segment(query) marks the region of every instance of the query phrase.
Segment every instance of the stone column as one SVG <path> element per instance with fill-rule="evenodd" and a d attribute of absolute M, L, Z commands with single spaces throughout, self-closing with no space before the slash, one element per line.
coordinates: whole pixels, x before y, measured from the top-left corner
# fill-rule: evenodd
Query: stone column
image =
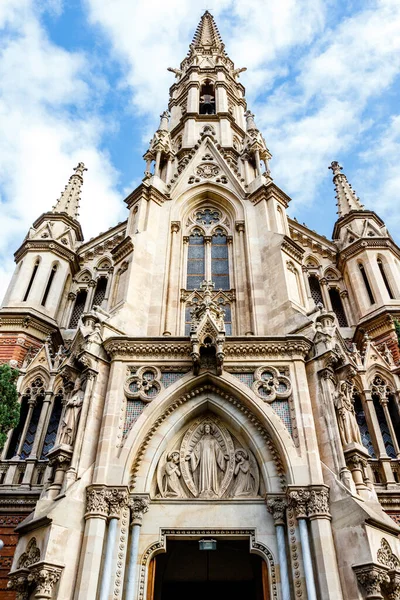
<path fill-rule="evenodd" d="M 62 327 L 67 328 L 68 328 L 69 323 L 72 313 L 76 297 L 76 293 L 72 292 L 71 291 L 68 295 L 67 305 L 66 306 L 64 316 L 62 323 Z"/>
<path fill-rule="evenodd" d="M 168 282 L 166 297 L 165 329 L 163 335 L 176 335 L 177 313 L 177 306 L 176 301 L 174 302 L 174 295 L 176 300 L 177 292 L 177 286 L 179 283 L 179 273 L 178 260 L 180 252 L 179 251 L 179 238 L 177 234 L 180 230 L 180 222 L 176 221 L 171 222 L 171 239 L 169 267 Z"/>
<path fill-rule="evenodd" d="M 36 585 L 34 597 L 36 599 L 48 600 L 53 597 L 53 590 L 60 578 L 63 567 L 58 565 L 55 565 L 42 561 L 35 564 L 30 567 L 30 572 L 29 579 L 33 581 Z"/>
<path fill-rule="evenodd" d="M 211 255 L 211 247 L 212 237 L 210 236 L 204 236 L 205 264 L 205 281 L 211 281 L 212 279 Z"/>
<path fill-rule="evenodd" d="M 75 600 L 87 600 L 90 598 L 96 598 L 98 587 L 106 523 L 109 512 L 109 506 L 107 500 L 107 487 L 103 485 L 94 485 L 87 488 L 87 507 L 85 517 L 85 529 L 83 538 L 79 572 L 76 590 Z"/>
<path fill-rule="evenodd" d="M 291 600 L 289 575 L 287 559 L 286 546 L 285 523 L 285 519 L 284 519 L 287 503 L 285 499 L 281 497 L 274 497 L 267 500 L 267 508 L 273 517 L 276 530 L 279 564 L 280 568 L 282 600 Z"/>
<path fill-rule="evenodd" d="M 308 489 L 289 490 L 289 501 L 295 512 L 298 521 L 301 546 L 302 550 L 304 569 L 306 584 L 308 600 L 317 600 L 314 575 L 312 563 L 310 544 L 309 540 L 307 522 L 307 505 L 310 498 L 310 492 Z"/>
<path fill-rule="evenodd" d="M 30 423 L 32 416 L 33 411 L 36 405 L 37 397 L 33 397 L 28 400 L 28 407 L 29 405 L 27 416 L 24 425 L 16 456 L 19 458 L 22 452 L 26 436 Z"/>
<path fill-rule="evenodd" d="M 160 168 L 161 154 L 161 150 L 157 150 L 156 157 L 156 161 L 155 166 L 154 175 L 160 177 Z"/>
<path fill-rule="evenodd" d="M 105 555 L 99 591 L 99 600 L 108 600 L 109 598 L 112 579 L 112 567 L 116 542 L 118 526 L 118 522 L 122 510 L 127 502 L 127 492 L 125 489 L 117 488 L 112 488 L 106 491 L 106 498 L 109 508 L 109 519 L 106 543 Z"/>
<path fill-rule="evenodd" d="M 392 421 L 388 407 L 389 399 L 386 397 L 380 397 L 380 403 L 383 409 L 388 426 L 397 458 L 400 458 L 400 450 L 396 435 L 395 429 L 394 429 Z"/>
<path fill-rule="evenodd" d="M 150 500 L 148 495 L 133 495 L 130 499 L 129 504 L 131 512 L 131 530 L 130 545 L 129 562 L 127 568 L 127 572 L 125 596 L 125 600 L 136 600 L 137 596 L 137 569 L 139 542 L 140 530 L 142 522 L 143 516 L 148 510 Z"/>
<path fill-rule="evenodd" d="M 348 323 L 349 327 L 350 326 L 354 323 L 354 317 L 350 302 L 349 301 L 349 295 L 347 290 L 343 290 L 340 292 L 340 296 L 342 300 L 343 309 L 345 313 Z"/>
<path fill-rule="evenodd" d="M 241 315 L 241 326 L 238 334 L 253 335 L 252 325 L 251 302 L 249 296 L 250 283 L 248 279 L 248 272 L 246 266 L 247 261 L 244 235 L 245 229 L 244 221 L 236 221 L 235 226 L 239 239 L 238 249 L 240 258 L 241 270 L 240 284 L 241 290 L 238 290 L 237 296 L 238 298 L 242 297 L 243 301 L 243 309 Z"/>
<path fill-rule="evenodd" d="M 88 293 L 86 299 L 84 310 L 84 313 L 88 312 L 91 308 L 97 282 L 94 280 L 90 280 L 88 283 Z"/>
<path fill-rule="evenodd" d="M 315 564 L 321 598 L 327 599 L 342 600 L 343 597 L 337 565 L 337 560 L 331 525 L 331 518 L 329 510 L 329 488 L 323 484 L 318 486 L 313 486 L 310 490 L 310 498 L 307 506 L 311 532 L 315 554 Z"/>
<path fill-rule="evenodd" d="M 53 395 L 53 391 L 47 391 L 44 398 L 36 432 L 34 441 L 32 447 L 30 458 L 37 458 L 38 451 L 41 452 L 41 441 L 44 441 L 44 437 L 46 433 L 43 429 L 44 429 L 44 425 L 47 421 L 48 413 L 50 408 Z"/>
<path fill-rule="evenodd" d="M 328 283 L 327 279 L 323 278 L 322 277 L 319 281 L 321 290 L 321 292 L 323 299 L 323 303 L 325 307 L 328 312 L 332 312 L 332 306 L 329 294 L 327 285 Z"/>
<path fill-rule="evenodd" d="M 260 153 L 258 149 L 256 149 L 254 155 L 254 156 L 256 167 L 257 176 L 260 176 L 261 174 L 260 157 Z"/>

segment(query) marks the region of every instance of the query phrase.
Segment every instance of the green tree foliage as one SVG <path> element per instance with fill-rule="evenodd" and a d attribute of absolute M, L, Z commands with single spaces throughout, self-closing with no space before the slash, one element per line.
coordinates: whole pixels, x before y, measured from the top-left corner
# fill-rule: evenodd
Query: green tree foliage
<path fill-rule="evenodd" d="M 395 329 L 397 337 L 399 347 L 400 349 L 400 323 L 396 318 L 394 321 Z"/>
<path fill-rule="evenodd" d="M 0 367 L 0 450 L 3 448 L 7 438 L 8 431 L 16 426 L 19 422 L 20 406 L 18 402 L 18 395 L 16 387 L 16 382 L 19 374 L 18 370 L 12 368 L 7 364 L 2 364 Z"/>

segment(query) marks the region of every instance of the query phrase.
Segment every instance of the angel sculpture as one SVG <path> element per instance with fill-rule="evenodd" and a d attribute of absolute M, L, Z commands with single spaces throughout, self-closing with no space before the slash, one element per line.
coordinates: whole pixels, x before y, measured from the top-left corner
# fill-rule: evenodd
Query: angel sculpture
<path fill-rule="evenodd" d="M 162 460 L 160 461 L 160 465 L 158 471 L 158 485 L 161 497 L 176 498 L 181 498 L 186 496 L 180 481 L 181 473 L 179 466 L 179 451 L 172 451 Z"/>
<path fill-rule="evenodd" d="M 235 478 L 232 489 L 232 497 L 253 497 L 257 495 L 259 482 L 258 470 L 254 456 L 248 451 L 240 447 L 235 453 L 236 467 L 235 465 L 234 474 Z"/>

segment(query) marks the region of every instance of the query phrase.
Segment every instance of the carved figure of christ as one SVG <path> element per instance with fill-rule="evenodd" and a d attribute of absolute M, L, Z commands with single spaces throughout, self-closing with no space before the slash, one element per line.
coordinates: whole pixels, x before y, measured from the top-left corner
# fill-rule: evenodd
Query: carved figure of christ
<path fill-rule="evenodd" d="M 204 428 L 204 434 L 196 445 L 191 454 L 186 456 L 186 460 L 190 460 L 191 469 L 193 473 L 198 469 L 198 496 L 207 498 L 219 496 L 219 485 L 218 468 L 225 472 L 226 464 L 226 460 L 229 460 L 229 456 L 223 453 L 218 442 L 212 433 L 210 425 L 206 424 Z"/>

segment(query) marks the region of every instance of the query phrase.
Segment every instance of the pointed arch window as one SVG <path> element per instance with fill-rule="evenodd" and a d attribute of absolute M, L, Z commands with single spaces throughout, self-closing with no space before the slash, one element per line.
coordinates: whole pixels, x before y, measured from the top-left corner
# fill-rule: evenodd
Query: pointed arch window
<path fill-rule="evenodd" d="M 375 303 L 375 301 L 373 293 L 364 267 L 360 262 L 359 264 L 359 269 L 362 276 L 363 280 L 371 305 Z"/>
<path fill-rule="evenodd" d="M 329 294 L 333 311 L 337 317 L 338 321 L 340 327 L 348 327 L 347 319 L 345 314 L 341 297 L 339 291 L 335 288 L 329 288 Z"/>
<path fill-rule="evenodd" d="M 57 271 L 57 265 L 53 265 L 50 274 L 45 290 L 41 304 L 43 305 L 41 306 L 45 306 L 53 281 Z"/>
<path fill-rule="evenodd" d="M 201 230 L 195 229 L 189 237 L 187 268 L 187 289 L 189 290 L 200 289 L 201 284 L 205 277 L 205 250 L 204 237 Z"/>
<path fill-rule="evenodd" d="M 80 318 L 84 311 L 87 297 L 87 290 L 81 290 L 77 293 L 74 306 L 70 320 L 69 327 L 71 329 L 75 329 L 77 326 Z"/>
<path fill-rule="evenodd" d="M 107 285 L 108 281 L 106 277 L 103 276 L 98 279 L 94 295 L 93 297 L 92 306 L 101 306 L 105 298 L 107 287 Z"/>
<path fill-rule="evenodd" d="M 315 275 L 310 275 L 309 278 L 309 284 L 310 288 L 311 296 L 314 301 L 316 305 L 320 304 L 324 305 L 320 283 L 318 277 Z"/>
<path fill-rule="evenodd" d="M 217 229 L 212 236 L 211 245 L 211 279 L 215 285 L 215 289 L 230 290 L 229 273 L 229 262 L 227 237 L 222 229 Z"/>
<path fill-rule="evenodd" d="M 37 259 L 34 265 L 32 273 L 24 296 L 23 301 L 27 300 L 33 284 L 39 267 L 40 261 L 40 259 Z"/>
<path fill-rule="evenodd" d="M 376 458 L 375 452 L 369 431 L 364 410 L 360 396 L 360 394 L 356 391 L 354 394 L 354 407 L 356 419 L 360 432 L 362 442 L 364 446 L 367 450 L 371 458 Z"/>
<path fill-rule="evenodd" d="M 200 92 L 199 114 L 210 115 L 216 113 L 215 100 L 215 90 L 213 85 L 211 81 L 206 80 L 201 87 Z"/>
<path fill-rule="evenodd" d="M 17 455 L 22 459 L 26 459 L 30 455 L 36 434 L 45 394 L 44 383 L 41 377 L 37 377 L 26 389 L 22 397 L 20 417 L 19 423 L 13 432 L 7 454 L 8 459 L 12 458 Z M 27 424 L 27 429 L 25 434 L 25 427 Z M 23 443 L 22 441 L 23 434 L 24 436 Z"/>
<path fill-rule="evenodd" d="M 386 274 L 384 266 L 382 261 L 379 257 L 377 260 L 378 267 L 379 269 L 384 283 L 390 299 L 395 299 L 395 297 L 393 293 L 387 277 Z"/>
<path fill-rule="evenodd" d="M 55 443 L 56 438 L 60 420 L 62 411 L 64 394 L 62 389 L 59 389 L 55 395 L 53 407 L 51 415 L 43 445 L 41 456 L 41 460 L 47 458 L 47 454 L 53 447 Z"/>

